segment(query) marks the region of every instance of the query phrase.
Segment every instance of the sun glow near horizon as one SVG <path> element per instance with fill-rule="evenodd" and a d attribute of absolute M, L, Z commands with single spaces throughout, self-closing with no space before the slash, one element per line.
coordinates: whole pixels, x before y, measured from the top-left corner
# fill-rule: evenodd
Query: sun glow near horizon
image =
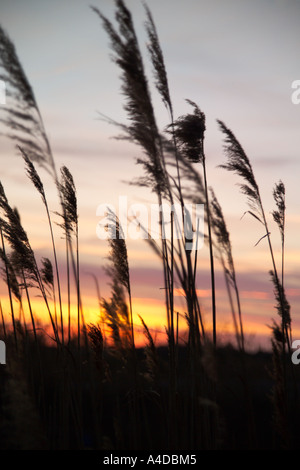
<path fill-rule="evenodd" d="M 241 298 L 243 313 L 243 326 L 245 338 L 246 349 L 250 352 L 262 349 L 271 350 L 270 338 L 270 326 L 274 317 L 274 301 L 269 293 L 261 291 L 241 291 Z M 168 341 L 166 331 L 167 324 L 166 317 L 166 309 L 164 299 L 158 299 L 154 297 L 133 297 L 132 301 L 133 307 L 133 317 L 136 347 L 143 347 L 146 342 L 140 317 L 144 320 L 157 345 L 166 345 Z M 219 346 L 229 343 L 236 347 L 234 322 L 232 317 L 226 291 L 218 291 L 218 320 L 217 337 Z M 108 338 L 112 332 L 105 323 L 103 306 L 99 304 L 99 298 L 95 295 L 88 295 L 82 294 L 82 306 L 83 318 L 85 326 L 92 324 L 99 325 L 104 336 Z M 53 338 L 49 314 L 44 301 L 40 298 L 32 296 L 31 305 L 37 330 L 46 333 L 46 340 L 48 335 Z M 205 329 L 208 338 L 212 337 L 212 323 L 210 305 L 211 290 L 207 289 L 199 289 L 197 293 L 204 306 L 201 307 Z M 187 340 L 187 327 L 186 312 L 182 301 L 181 305 L 175 305 L 176 326 L 178 319 L 179 341 L 183 345 Z M 32 335 L 32 325 L 28 307 L 24 298 L 23 303 L 23 311 L 19 309 L 18 303 L 14 303 L 14 311 L 15 319 L 20 321 L 21 326 L 25 326 Z M 72 338 L 76 337 L 77 333 L 78 309 L 76 300 L 73 296 L 70 306 L 70 317 L 71 321 L 70 328 Z M 12 327 L 9 298 L 2 291 L 1 304 L 7 331 Z M 49 299 L 50 310 L 61 337 L 61 322 L 59 306 L 54 307 L 53 302 Z M 65 341 L 67 340 L 69 327 L 68 322 L 68 303 L 63 301 L 62 306 Z M 300 336 L 300 330 L 296 323 L 293 329 L 294 337 Z M 183 293 L 178 288 L 175 292 L 175 297 L 182 297 Z M 294 290 L 288 294 L 298 295 L 298 291 Z"/>

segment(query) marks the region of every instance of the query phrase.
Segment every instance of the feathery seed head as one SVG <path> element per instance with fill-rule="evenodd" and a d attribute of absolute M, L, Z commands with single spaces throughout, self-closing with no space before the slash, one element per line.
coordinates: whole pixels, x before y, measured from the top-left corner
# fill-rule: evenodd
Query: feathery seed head
<path fill-rule="evenodd" d="M 284 236 L 285 214 L 285 208 L 286 210 L 285 201 L 285 187 L 282 181 L 278 181 L 280 182 L 275 185 L 273 192 L 273 196 L 278 210 L 274 210 L 272 213 L 274 221 L 276 222 L 279 228 L 281 234 L 282 240 Z"/>
<path fill-rule="evenodd" d="M 10 99 L 7 105 L 4 109 L 4 118 L 0 120 L 13 132 L 7 134 L 9 138 L 22 147 L 31 161 L 35 161 L 46 168 L 53 176 L 55 172 L 54 162 L 49 143 L 35 97 L 31 86 L 20 62 L 13 43 L 0 25 L 0 79 L 4 80 L 7 86 L 7 95 Z"/>
<path fill-rule="evenodd" d="M 205 116 L 196 104 L 189 100 L 186 101 L 194 107 L 194 114 L 187 114 L 177 119 L 174 124 L 175 128 L 175 135 L 182 153 L 186 159 L 194 163 L 202 161 L 204 157 L 203 148 L 204 133 L 206 128 L 205 125 Z"/>
<path fill-rule="evenodd" d="M 145 4 L 145 8 L 147 17 L 147 21 L 145 24 L 149 40 L 148 49 L 151 59 L 154 70 L 156 88 L 160 94 L 164 103 L 169 109 L 172 116 L 173 112 L 169 89 L 167 75 L 162 50 L 160 46 L 159 40 L 155 24 L 151 13 L 148 7 Z"/>
<path fill-rule="evenodd" d="M 270 271 L 270 274 L 272 282 L 274 286 L 274 292 L 275 298 L 277 302 L 276 308 L 280 317 L 282 318 L 283 322 L 283 324 L 287 325 L 291 325 L 290 305 L 286 297 L 285 290 L 281 283 L 280 282 L 277 275 L 274 274 L 274 271 Z"/>
<path fill-rule="evenodd" d="M 18 147 L 25 162 L 25 166 L 27 175 L 34 185 L 40 194 L 45 205 L 46 201 L 46 198 L 42 181 L 41 180 L 32 162 L 28 157 L 26 153 L 22 148 L 18 146 Z"/>
<path fill-rule="evenodd" d="M 19 282 L 17 278 L 17 274 L 15 268 L 13 257 L 6 255 L 6 254 L 3 249 L 0 248 L 0 258 L 3 262 L 5 266 L 6 267 L 2 269 L 3 277 L 3 278 L 7 284 L 9 283 L 10 288 L 15 297 L 18 301 L 21 301 L 21 294 Z"/>
<path fill-rule="evenodd" d="M 78 228 L 77 198 L 76 193 L 76 189 L 73 178 L 70 172 L 66 166 L 61 167 L 61 182 L 57 184 L 60 191 L 63 211 L 64 226 L 66 233 L 67 237 L 70 237 L 72 232 L 76 232 Z"/>
<path fill-rule="evenodd" d="M 130 288 L 129 273 L 129 268 L 127 250 L 125 239 L 122 227 L 116 214 L 108 208 L 108 229 L 110 233 L 109 241 L 110 249 L 110 254 L 109 258 L 112 263 L 113 268 L 115 277 L 118 279 L 119 283 L 125 287 L 129 293 Z"/>
<path fill-rule="evenodd" d="M 255 179 L 251 164 L 241 145 L 233 134 L 230 129 L 228 129 L 222 121 L 218 120 L 221 131 L 225 134 L 225 143 L 224 148 L 228 160 L 226 164 L 220 165 L 220 167 L 237 174 L 245 180 L 246 184 L 241 184 L 240 187 L 242 192 L 247 196 L 250 207 L 261 213 L 261 205 L 259 189 Z"/>
<path fill-rule="evenodd" d="M 47 258 L 42 258 L 42 266 L 43 266 L 41 270 L 42 279 L 45 284 L 50 286 L 53 287 L 54 283 L 53 269 L 51 261 Z"/>
<path fill-rule="evenodd" d="M 102 15 L 98 9 L 93 7 L 93 9 L 101 19 L 104 27 L 111 41 L 111 48 L 115 54 L 114 60 L 120 68 L 122 72 L 122 91 L 126 100 L 124 108 L 127 113 L 130 123 L 128 126 L 122 126 L 132 141 L 140 145 L 146 154 L 146 158 L 137 160 L 144 166 L 147 177 L 143 180 L 142 185 L 146 184 L 159 194 L 166 192 L 166 177 L 163 167 L 159 150 L 159 135 L 155 118 L 147 80 L 144 69 L 143 62 L 132 19 L 131 15 L 129 11 L 122 0 L 117 0 L 116 20 L 119 28 L 119 33 L 114 27 L 110 21 Z"/>

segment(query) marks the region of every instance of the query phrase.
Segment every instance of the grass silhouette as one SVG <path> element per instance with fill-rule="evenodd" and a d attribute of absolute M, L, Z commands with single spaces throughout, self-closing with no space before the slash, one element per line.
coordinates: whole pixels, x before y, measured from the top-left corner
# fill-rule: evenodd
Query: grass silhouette
<path fill-rule="evenodd" d="M 11 95 L 10 105 L 5 108 L 2 121 L 24 160 L 26 173 L 42 199 L 49 225 L 53 262 L 47 258 L 37 259 L 17 210 L 10 205 L 2 185 L 0 189 L 1 260 L 10 303 L 10 312 L 1 309 L 1 334 L 7 345 L 7 368 L 0 367 L 0 449 L 183 450 L 295 449 L 299 447 L 299 433 L 297 429 L 299 373 L 290 360 L 292 336 L 291 312 L 284 286 L 285 190 L 283 182 L 276 183 L 273 195 L 276 207 L 272 215 L 279 228 L 282 242 L 281 278 L 275 262 L 267 218 L 250 160 L 231 130 L 223 122 L 218 121 L 225 138 L 225 154 L 228 160 L 221 167 L 242 177 L 241 190 L 247 197 L 251 209 L 247 211 L 263 226 L 271 255 L 271 279 L 278 316 L 270 332 L 273 352 L 251 354 L 246 351 L 241 300 L 238 287 L 238 270 L 234 263 L 232 247 L 222 208 L 208 179 L 204 152 L 205 115 L 195 103 L 188 100 L 194 112 L 175 118 L 163 55 L 154 21 L 149 8 L 145 7 L 149 51 L 157 90 L 167 110 L 170 123 L 163 132 L 158 127 L 142 56 L 130 11 L 122 0 L 116 0 L 116 26 L 97 9 L 93 7 L 109 37 L 116 65 L 122 71 L 121 84 L 129 124 L 114 123 L 124 132 L 124 137 L 139 146 L 144 154 L 137 162 L 145 172 L 136 184 L 147 188 L 157 196 L 158 205 L 179 203 L 180 218 L 170 212 L 170 236 L 165 238 L 163 214 L 160 210 L 160 240 L 147 239 L 161 262 L 164 282 L 165 317 L 160 320 L 166 331 L 166 346 L 158 347 L 143 316 L 139 317 L 145 338 L 145 347 L 136 347 L 129 256 L 120 221 L 111 211 L 107 231 L 116 231 L 116 237 L 109 237 L 109 264 L 107 271 L 111 280 L 111 298 L 105 299 L 98 294 L 100 313 L 98 323 L 86 324 L 81 296 L 79 226 L 76 185 L 69 169 L 65 165 L 58 172 L 35 96 L 8 35 L 0 27 L 0 78 L 7 82 Z M 198 252 L 189 247 L 194 238 L 188 238 L 181 226 L 187 216 L 192 219 L 186 208 L 188 202 L 205 203 L 205 237 L 208 243 L 210 262 L 212 332 L 204 323 L 196 285 Z M 39 167 L 46 168 L 53 178 L 60 205 L 60 225 L 66 248 L 68 307 L 66 328 L 62 300 L 62 285 L 52 219 L 43 184 L 38 172 Z M 237 346 L 219 346 L 217 338 L 218 317 L 216 309 L 215 258 L 221 259 L 232 314 Z M 47 308 L 51 330 L 41 329 L 31 306 L 33 290 L 37 289 Z M 179 339 L 179 315 L 174 299 L 175 286 L 179 286 L 184 294 L 187 338 L 183 344 Z M 71 334 L 70 298 L 72 267 L 77 305 L 77 326 L 75 334 Z M 25 293 L 32 324 L 25 322 L 22 292 Z M 110 330 L 107 339 L 104 329 Z"/>

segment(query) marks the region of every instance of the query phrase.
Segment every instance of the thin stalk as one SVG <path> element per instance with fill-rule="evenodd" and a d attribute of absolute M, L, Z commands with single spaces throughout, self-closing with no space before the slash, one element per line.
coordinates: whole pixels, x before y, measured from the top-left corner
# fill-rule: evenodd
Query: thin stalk
<path fill-rule="evenodd" d="M 68 314 L 68 344 L 70 344 L 71 338 L 71 310 L 70 291 L 70 278 L 69 253 L 68 240 L 66 236 L 66 258 L 67 278 L 67 294 Z"/>
<path fill-rule="evenodd" d="M 209 246 L 210 264 L 211 281 L 212 299 L 212 308 L 213 330 L 213 343 L 215 347 L 217 342 L 216 325 L 216 306 L 215 283 L 214 261 L 213 250 L 212 236 L 211 227 L 211 220 L 209 204 L 208 191 L 207 181 L 206 168 L 204 150 L 203 152 L 203 157 L 202 161 L 203 171 L 204 185 L 206 204 L 207 223 L 208 227 Z"/>
<path fill-rule="evenodd" d="M 57 345 L 59 345 L 60 341 L 55 323 L 52 314 L 49 304 L 47 296 L 41 277 L 36 261 L 34 256 L 35 271 L 36 277 L 36 278 L 38 285 L 40 291 L 44 300 L 49 316 L 52 327 Z"/>
<path fill-rule="evenodd" d="M 285 279 L 285 209 L 283 212 L 283 224 L 282 237 L 281 262 L 281 282 L 283 291 L 284 291 Z M 289 338 L 290 343 L 292 342 L 291 327 L 290 325 Z"/>
<path fill-rule="evenodd" d="M 172 346 L 174 349 L 174 342 L 175 344 L 174 335 L 174 214 L 172 210 L 171 211 L 171 260 L 170 281 L 170 304 L 171 322 L 172 342 Z M 173 357 L 174 355 L 174 350 L 173 352 Z M 173 359 L 175 360 L 174 356 Z"/>
<path fill-rule="evenodd" d="M 22 273 L 23 283 L 25 290 L 28 306 L 31 320 L 34 336 L 36 344 L 37 344 L 37 336 L 35 322 L 33 313 L 30 299 L 29 295 L 28 288 L 25 276 L 23 269 L 22 268 Z"/>
<path fill-rule="evenodd" d="M 98 302 L 99 308 L 99 318 L 102 319 L 102 328 L 101 326 L 103 338 L 103 344 L 105 348 L 106 342 L 105 321 L 102 314 L 102 306 L 100 289 L 98 280 L 94 273 L 90 273 L 90 274 L 93 278 L 95 282 L 95 284 L 97 295 Z"/>
<path fill-rule="evenodd" d="M 60 278 L 59 273 L 57 255 L 56 248 L 53 231 L 52 223 L 48 206 L 46 199 L 45 200 L 45 206 L 49 225 L 51 237 L 54 259 L 56 273 L 59 302 L 60 313 L 61 329 L 62 345 L 64 345 L 64 335 L 63 316 L 62 304 L 61 291 Z"/>
<path fill-rule="evenodd" d="M 76 268 L 77 268 L 76 272 L 77 280 L 76 278 L 77 296 L 77 308 L 78 338 L 78 348 L 80 352 L 80 340 L 81 334 L 80 315 L 80 311 L 81 313 L 80 306 L 80 286 L 79 265 L 79 243 L 78 228 L 78 224 L 76 224 Z"/>
<path fill-rule="evenodd" d="M 68 240 L 69 254 L 71 259 L 74 278 L 76 287 L 77 299 L 77 328 L 79 333 L 78 336 L 78 340 L 77 344 L 78 346 L 78 350 L 80 351 L 81 323 L 85 331 L 85 326 L 81 296 L 80 288 L 79 273 L 79 252 L 78 243 L 76 239 L 76 252 L 75 256 L 73 249 L 72 242 L 68 236 Z"/>
<path fill-rule="evenodd" d="M 223 268 L 224 274 L 225 283 L 229 301 L 233 320 L 237 343 L 237 344 L 240 350 L 242 348 L 241 343 L 241 339 L 239 333 L 235 310 L 231 291 L 230 284 L 226 270 L 224 259 L 222 253 L 220 255 L 221 259 L 221 263 Z"/>
<path fill-rule="evenodd" d="M 135 354 L 135 342 L 134 331 L 133 314 L 132 302 L 131 289 L 129 285 L 128 287 L 128 292 L 129 304 L 130 318 L 131 334 L 132 340 L 131 342 L 132 348 Z"/>
<path fill-rule="evenodd" d="M 0 311 L 2 323 L 2 325 L 4 337 L 6 340 L 7 336 L 5 323 L 4 316 L 2 306 L 1 300 L 0 302 Z"/>
<path fill-rule="evenodd" d="M 245 347 L 244 342 L 244 335 L 242 317 L 241 307 L 239 291 L 237 285 L 235 278 L 234 279 L 234 289 L 236 297 L 238 312 L 239 322 L 240 328 L 241 342 L 243 352 Z"/>
<path fill-rule="evenodd" d="M 1 223 L 0 225 L 0 230 L 2 247 L 4 258 L 4 260 L 6 275 L 8 289 L 9 297 L 11 311 L 13 326 L 14 336 L 16 349 L 18 352 L 18 344 L 16 331 L 16 327 L 14 311 L 12 295 L 11 289 L 9 272 L 7 263 L 6 258 L 6 253 L 4 239 Z"/>

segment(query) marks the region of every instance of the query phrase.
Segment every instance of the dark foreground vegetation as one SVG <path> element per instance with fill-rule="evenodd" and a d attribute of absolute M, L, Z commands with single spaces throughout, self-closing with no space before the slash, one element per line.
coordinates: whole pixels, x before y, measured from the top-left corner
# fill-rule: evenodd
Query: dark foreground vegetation
<path fill-rule="evenodd" d="M 174 404 L 170 407 L 169 348 L 161 347 L 156 350 L 136 349 L 136 356 L 138 365 L 137 390 L 130 360 L 130 351 L 118 351 L 108 348 L 103 350 L 102 344 L 93 339 L 88 350 L 83 347 L 80 374 L 76 343 L 72 343 L 63 356 L 59 355 L 56 348 L 39 342 L 38 347 L 41 364 L 36 360 L 37 346 L 34 342 L 28 342 L 24 337 L 19 355 L 13 354 L 10 346 L 8 365 L 0 367 L 0 448 L 8 450 L 84 449 L 89 450 L 191 450 L 249 450 L 299 449 L 299 410 L 296 405 L 292 378 L 288 377 L 287 423 L 285 428 L 279 428 L 272 401 L 274 394 L 274 382 L 272 378 L 272 354 L 263 352 L 245 355 L 242 361 L 239 352 L 231 346 L 221 348 L 214 352 L 209 345 L 198 359 L 197 376 L 192 377 L 188 368 L 188 348 L 181 347 L 178 351 L 178 379 Z M 193 397 L 191 380 L 198 381 L 199 396 Z M 299 393 L 299 369 L 294 368 Z"/>
<path fill-rule="evenodd" d="M 175 118 L 163 56 L 152 16 L 146 7 L 146 27 L 149 53 L 154 72 L 156 88 L 167 110 L 167 125 L 163 133 L 158 129 L 143 61 L 130 12 L 122 0 L 116 0 L 116 26 L 94 7 L 95 18 L 100 19 L 110 39 L 115 62 L 120 70 L 128 122 L 124 124 L 107 119 L 124 133 L 124 137 L 142 148 L 142 156 L 137 162 L 143 170 L 143 175 L 135 184 L 149 188 L 159 204 L 179 205 L 181 212 L 178 218 L 171 211 L 169 237 L 164 236 L 164 221 L 160 213 L 160 240 L 153 240 L 150 233 L 147 241 L 161 262 L 166 303 L 160 324 L 166 329 L 166 347 L 157 349 L 150 330 L 140 316 L 145 338 L 145 349 L 136 348 L 130 274 L 130 259 L 117 215 L 108 210 L 106 230 L 117 235 L 109 239 L 109 264 L 107 271 L 111 281 L 111 299 L 98 298 L 101 314 L 98 322 L 86 325 L 81 293 L 79 235 L 76 187 L 70 170 L 64 166 L 58 171 L 35 96 L 8 35 L 0 27 L 0 78 L 7 83 L 9 100 L 0 120 L 8 138 L 14 140 L 30 181 L 37 190 L 49 224 L 49 244 L 52 250 L 52 259 L 38 259 L 24 228 L 18 211 L 7 198 L 4 187 L 0 182 L 0 254 L 3 279 L 7 287 L 9 307 L 0 305 L 0 333 L 7 346 L 7 365 L 0 365 L 0 448 L 5 449 L 140 449 L 187 450 L 294 449 L 299 447 L 299 369 L 292 362 L 292 314 L 285 290 L 285 185 L 280 181 L 274 185 L 274 209 L 271 213 L 281 235 L 281 255 L 279 264 L 275 258 L 266 214 L 258 185 L 249 158 L 231 130 L 220 120 L 219 125 L 225 140 L 224 146 L 226 161 L 221 168 L 236 173 L 241 180 L 241 189 L 249 205 L 248 214 L 255 219 L 261 229 L 259 242 L 267 244 L 270 255 L 266 270 L 274 289 L 274 303 L 277 313 L 270 329 L 271 353 L 248 354 L 246 350 L 242 307 L 238 286 L 238 274 L 233 258 L 230 238 L 221 206 L 208 182 L 204 143 L 206 129 L 205 116 L 196 103 L 188 100 L 192 113 Z M 210 261 L 212 331 L 204 324 L 201 305 L 197 293 L 201 258 L 196 247 L 190 248 L 198 229 L 188 234 L 182 228 L 182 221 L 194 219 L 185 207 L 191 202 L 205 205 L 205 239 Z M 223 268 L 235 336 L 235 347 L 220 347 L 217 335 L 218 312 L 216 307 L 215 264 L 217 260 Z M 57 190 L 60 212 L 53 214 L 37 167 L 48 171 Z M 31 299 L 37 294 L 44 304 L 49 320 L 41 330 Z M 59 224 L 65 244 L 65 254 L 59 260 L 53 229 L 53 222 Z M 184 313 L 179 313 L 174 290 L 180 288 L 185 302 Z M 76 332 L 71 321 L 71 290 L 76 299 Z M 59 268 L 64 262 L 67 274 L 66 285 L 62 285 Z M 181 342 L 179 332 L 185 322 L 186 340 Z M 63 309 L 62 293 L 68 297 L 67 307 Z"/>

